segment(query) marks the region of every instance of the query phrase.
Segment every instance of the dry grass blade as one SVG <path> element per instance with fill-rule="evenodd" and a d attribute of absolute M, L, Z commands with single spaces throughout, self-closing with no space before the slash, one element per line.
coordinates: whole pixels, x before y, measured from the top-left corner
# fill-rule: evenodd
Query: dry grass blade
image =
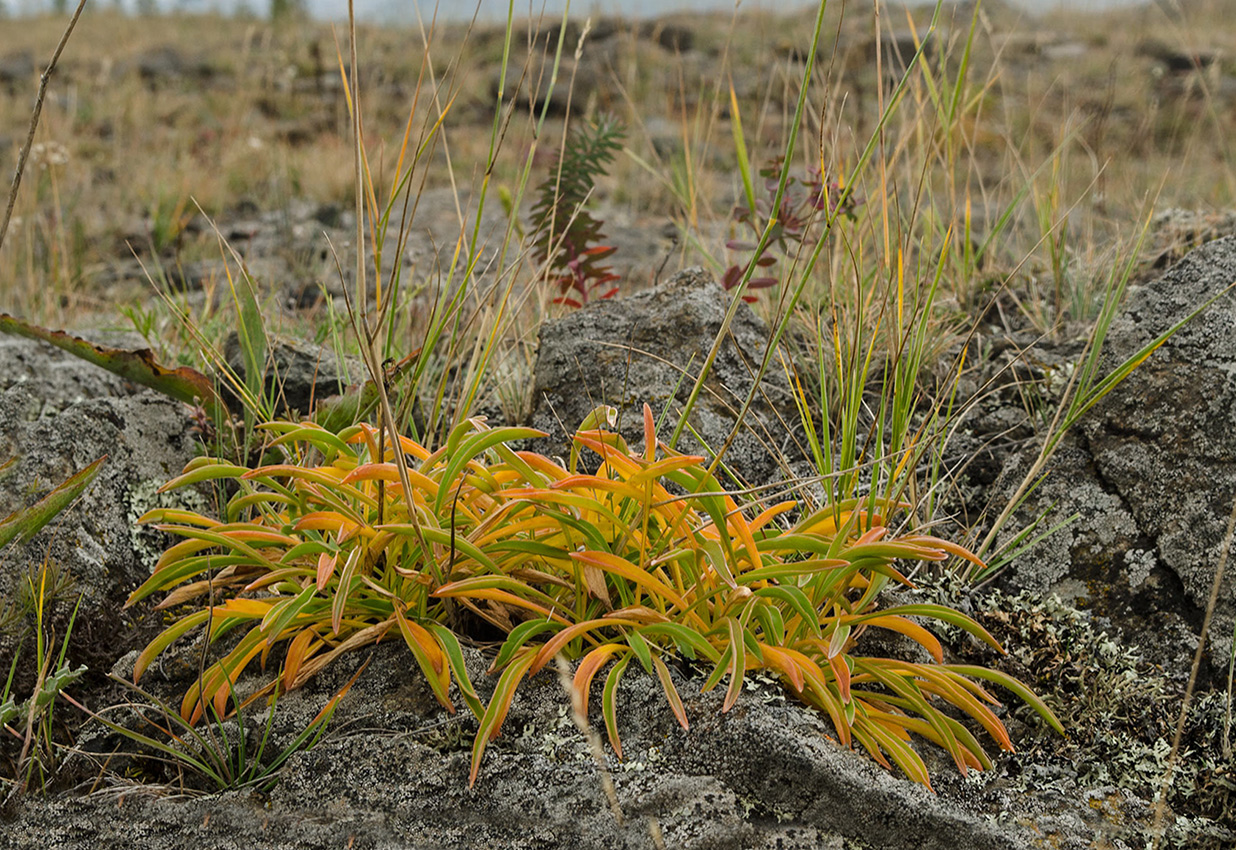
<path fill-rule="evenodd" d="M 1175 771 L 1191 700 L 1199 672 L 1214 611 L 1218 602 L 1222 583 L 1234 537 L 1236 537 L 1236 503 L 1234 503 L 1222 542 L 1217 565 L 1185 692 L 1181 702 L 1180 711 L 1169 756 L 1154 807 L 1154 823 L 1152 828 L 1153 850 L 1158 850 L 1164 835 L 1163 819 L 1166 813 L 1166 799 Z"/>
<path fill-rule="evenodd" d="M 3 220 L 0 223 L 0 248 L 3 247 L 26 165 L 39 123 L 48 85 L 62 53 L 68 42 L 86 5 L 87 0 L 80 0 L 77 5 L 46 68 L 41 75 L 26 138 L 20 150 L 17 164 L 7 201 Z"/>

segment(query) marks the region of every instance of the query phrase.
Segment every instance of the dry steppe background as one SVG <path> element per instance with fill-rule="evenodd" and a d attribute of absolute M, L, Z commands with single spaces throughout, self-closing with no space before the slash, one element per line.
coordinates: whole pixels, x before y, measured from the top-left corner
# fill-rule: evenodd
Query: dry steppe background
<path fill-rule="evenodd" d="M 223 260 L 211 221 L 225 234 L 270 212 L 282 214 L 286 232 L 247 257 L 261 283 L 294 291 L 303 306 L 336 276 L 332 263 L 316 262 L 315 234 L 354 205 L 347 113 L 336 54 L 344 32 L 312 21 L 180 16 L 138 18 L 88 11 L 56 72 L 12 231 L 0 259 L 0 309 L 60 326 L 151 298 L 151 278 L 188 278 L 195 289 L 218 275 Z M 1069 254 L 1069 286 L 1085 288 L 1102 276 L 1118 240 L 1132 240 L 1146 211 L 1181 208 L 1202 216 L 1158 239 L 1189 238 L 1234 204 L 1233 120 L 1236 115 L 1236 31 L 1226 24 L 1230 3 L 1198 2 L 1170 15 L 1154 4 L 1108 13 L 1032 16 L 997 3 L 983 3 L 973 40 L 966 108 L 950 127 L 940 120 L 930 75 L 913 75 L 904 104 L 884 131 L 889 168 L 870 175 L 865 197 L 896 192 L 923 219 L 940 241 L 949 225 L 979 241 L 1011 205 L 1016 208 L 976 278 L 965 269 L 949 276 L 964 306 L 973 290 L 1008 276 L 1024 301 L 1062 300 L 1053 250 Z M 596 190 L 628 289 L 643 287 L 666 255 L 673 268 L 710 256 L 721 271 L 732 208 L 741 195 L 729 118 L 731 81 L 753 163 L 765 163 L 780 151 L 793 110 L 809 17 L 699 14 L 642 22 L 594 20 L 578 63 L 572 60 L 582 23 L 568 26 L 564 64 L 531 179 L 539 182 L 560 137 L 568 82 L 574 79 L 574 115 L 614 114 L 627 128 L 626 149 Z M 428 199 L 411 228 L 453 243 L 485 169 L 503 40 L 500 28 L 361 26 L 359 40 L 365 137 L 379 190 L 389 181 L 417 91 L 419 120 L 452 99 L 444 137 L 421 174 Z M 855 163 L 889 89 L 876 74 L 893 75 L 915 43 L 904 11 L 879 18 L 851 9 L 841 22 L 831 10 L 808 112 L 814 138 L 801 156 L 835 175 Z M 12 19 L 0 28 L 0 148 L 13 158 L 24 135 L 37 74 L 64 27 L 59 17 Z M 524 83 L 494 163 L 493 184 L 500 192 L 515 189 L 534 132 L 525 94 L 557 37 L 558 20 L 543 21 L 537 29 L 517 27 L 510 76 Z M 946 9 L 923 64 L 936 76 L 962 62 L 973 7 Z M 917 9 L 913 23 L 924 37 L 931 9 Z M 877 27 L 885 50 L 877 69 Z M 289 239 L 293 224 L 309 231 Z"/>

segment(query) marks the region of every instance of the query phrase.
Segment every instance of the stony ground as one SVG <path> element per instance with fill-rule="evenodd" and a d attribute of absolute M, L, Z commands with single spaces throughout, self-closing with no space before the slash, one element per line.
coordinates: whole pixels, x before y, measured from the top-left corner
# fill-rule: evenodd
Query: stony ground
<path fill-rule="evenodd" d="M 962 662 L 1000 664 L 1044 693 L 1073 733 L 1061 741 L 1011 705 L 1005 717 L 1020 748 L 984 777 L 963 779 L 939 763 L 935 797 L 827 741 L 820 719 L 762 684 L 724 717 L 690 668 L 674 669 L 689 697 L 692 733 L 679 732 L 648 679 L 628 688 L 631 759 L 605 758 L 625 818 L 619 826 L 601 789 L 598 770 L 550 677 L 515 702 L 514 733 L 497 744 L 475 792 L 465 790 L 470 725 L 441 714 L 403 656 L 384 646 L 319 748 L 293 756 L 276 787 L 200 797 L 204 783 L 144 760 L 101 767 L 118 742 L 65 709 L 63 723 L 96 758 L 75 757 L 47 800 L 8 800 L 0 845 L 244 846 L 607 847 L 690 847 L 1144 847 L 1209 586 L 1207 568 L 1230 504 L 1230 353 L 1224 346 L 1229 308 L 1150 362 L 1129 395 L 1116 396 L 1063 448 L 1023 521 L 1050 507 L 1082 519 L 1044 542 L 982 592 L 923 575 L 920 594 L 968 609 L 1012 651 L 1001 661 L 954 637 L 950 651 Z M 166 292 L 219 347 L 234 323 L 226 269 L 239 258 L 260 286 L 267 321 L 288 336 L 320 342 L 341 324 L 327 306 L 352 285 L 346 253 L 354 234 L 351 163 L 332 38 L 318 25 L 174 18 L 135 25 L 103 14 L 88 19 L 61 67 L 16 223 L 0 256 L 0 308 L 53 326 L 112 328 L 108 341 L 205 367 L 152 293 Z M 1232 244 L 1223 242 L 1189 271 L 1158 277 L 1193 245 L 1236 231 L 1229 125 L 1236 113 L 1236 36 L 1201 2 L 1177 19 L 1149 7 L 1102 18 L 1069 16 L 1028 23 L 998 4 L 984 4 L 974 60 L 988 112 L 1011 116 L 972 137 L 971 179 L 991 188 L 997 200 L 966 205 L 976 240 L 996 225 L 1005 173 L 1039 162 L 1067 136 L 1078 145 L 1057 161 L 1062 206 L 1036 195 L 1038 207 L 1068 220 L 1073 261 L 1086 270 L 1104 268 L 1110 236 L 1126 232 L 1167 173 L 1138 276 L 1145 286 L 1119 324 L 1126 350 L 1232 277 Z M 693 202 L 625 156 L 596 190 L 624 296 L 650 287 L 709 254 L 721 259 L 739 189 L 715 70 L 727 60 L 754 150 L 775 151 L 792 101 L 802 22 L 760 18 L 727 50 L 727 20 L 687 16 L 646 25 L 598 21 L 580 58 L 565 65 L 587 110 L 609 109 L 626 117 L 634 156 L 694 184 Z M 0 568 L 2 596 L 14 598 L 23 563 L 48 550 L 75 575 L 84 602 L 71 657 L 91 667 L 76 695 L 94 708 L 125 696 L 103 673 L 125 668 L 161 623 L 148 609 L 113 615 L 165 541 L 133 532 L 133 519 L 154 501 L 153 487 L 194 455 L 194 423 L 183 408 L 37 344 L 0 338 L 0 458 L 23 456 L 0 492 L 0 516 L 105 452 L 107 471 L 74 515 Z M 1052 271 L 1033 208 L 1016 214 L 985 272 L 1012 282 L 993 303 L 956 295 L 950 303 L 981 331 L 985 360 L 964 378 L 974 388 L 999 386 L 959 430 L 951 451 L 970 465 L 950 504 L 962 527 L 1015 482 L 1035 446 L 1036 420 L 1024 397 L 1029 384 L 1048 402 L 1079 354 L 1078 322 L 1045 334 L 1034 308 Z M 452 260 L 471 181 L 489 139 L 498 37 L 447 31 L 433 51 L 441 68 L 462 49 L 470 70 L 459 80 L 450 150 L 436 147 L 399 265 L 425 305 Z M 1170 847 L 1225 847 L 1234 840 L 1236 770 L 1226 746 L 1224 651 L 1208 656 L 1172 793 Z M 418 85 L 422 54 L 409 32 L 364 31 L 366 103 L 373 158 L 391 160 Z M 883 66 L 914 48 L 907 29 L 878 52 L 870 22 L 853 18 L 837 26 L 830 99 L 850 103 L 857 137 L 870 129 Z M 28 115 L 30 81 L 59 30 L 57 21 L 33 21 L 29 28 L 0 27 L 0 150 L 15 146 Z M 642 326 L 673 315 L 652 295 L 568 317 L 545 331 L 568 366 L 596 333 L 630 347 L 633 316 L 651 342 L 681 334 Z M 498 420 L 550 419 L 531 396 L 578 402 L 581 394 L 532 358 L 537 334 L 528 334 L 484 409 Z M 281 748 L 346 678 L 346 666 L 279 707 L 273 741 Z M 482 266 L 496 259 L 511 216 L 493 196 L 481 218 Z M 528 139 L 517 118 L 494 184 L 514 188 Z M 537 94 L 550 108 L 548 138 L 561 128 L 567 88 Z M 952 57 L 971 20 L 964 8 L 942 34 Z M 753 346 L 769 301 L 757 304 L 737 344 Z M 1231 601 L 1220 606 L 1219 650 L 1231 632 Z M 536 303 L 528 326 L 565 312 Z M 14 644 L 9 634 L 0 643 L 5 670 Z M 16 751 L 6 736 L 0 754 L 10 767 Z M 670 296 L 674 309 L 692 311 L 691 298 Z M 617 372 L 594 378 L 612 390 Z"/>

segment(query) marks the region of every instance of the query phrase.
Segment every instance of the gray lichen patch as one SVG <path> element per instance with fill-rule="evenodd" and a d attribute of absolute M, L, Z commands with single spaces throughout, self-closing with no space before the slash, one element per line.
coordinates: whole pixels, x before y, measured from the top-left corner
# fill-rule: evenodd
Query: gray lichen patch
<path fill-rule="evenodd" d="M 1145 845 L 1153 825 L 1151 805 L 1170 770 L 1164 847 L 1226 849 L 1236 840 L 1236 763 L 1224 742 L 1236 734 L 1226 710 L 1228 693 L 1217 690 L 1201 692 L 1190 704 L 1180 753 L 1172 760 L 1172 742 L 1182 705 L 1187 669 L 1164 669 L 1148 662 L 1139 649 L 1119 641 L 1100 619 L 1052 597 L 1042 598 L 1026 592 L 1013 595 L 996 591 L 983 598 L 978 620 L 1010 650 L 1000 666 L 1034 688 L 1047 701 L 1070 734 L 1064 739 L 1047 731 L 1025 707 L 1011 701 L 1012 734 L 1020 752 L 1001 758 L 995 771 L 974 776 L 983 794 L 1025 794 L 1054 788 L 1060 795 L 1090 794 L 1092 828 L 1131 847 Z M 1050 821 L 1038 819 L 1039 829 L 1046 829 Z"/>
<path fill-rule="evenodd" d="M 209 515 L 209 502 L 198 490 L 187 488 L 158 492 L 164 482 L 152 479 L 136 481 L 129 489 L 126 498 L 127 507 L 126 516 L 131 549 L 141 565 L 150 573 L 171 540 L 169 535 L 148 524 L 139 524 L 138 520 L 151 509 L 183 509 Z"/>

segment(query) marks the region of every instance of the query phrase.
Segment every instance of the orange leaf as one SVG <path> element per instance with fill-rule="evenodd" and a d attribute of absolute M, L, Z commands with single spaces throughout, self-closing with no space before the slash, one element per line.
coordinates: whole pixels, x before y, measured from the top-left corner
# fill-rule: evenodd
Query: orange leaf
<path fill-rule="evenodd" d="M 317 636 L 313 630 L 305 629 L 296 636 L 289 644 L 284 665 L 284 672 L 282 678 L 282 686 L 284 691 L 291 690 L 293 683 L 296 679 L 296 675 L 305 659 L 311 653 L 310 644 Z"/>
<path fill-rule="evenodd" d="M 655 458 L 656 440 L 655 423 L 651 408 L 646 402 L 643 406 L 643 415 L 645 446 L 645 459 L 651 463 Z"/>
<path fill-rule="evenodd" d="M 844 655 L 836 655 L 828 659 L 831 668 L 837 681 L 841 699 L 843 704 L 847 704 L 851 701 L 850 686 L 850 671 Z"/>
<path fill-rule="evenodd" d="M 805 684 L 802 670 L 794 663 L 789 654 L 780 648 L 774 647 L 761 643 L 760 647 L 766 666 L 770 667 L 783 673 L 789 680 L 792 687 L 799 693 L 803 691 Z"/>
<path fill-rule="evenodd" d="M 560 631 L 544 644 L 540 650 L 534 655 L 529 673 L 534 675 L 539 670 L 570 641 L 590 631 L 606 627 L 629 626 L 630 622 L 625 620 L 612 618 L 599 618 L 574 624 Z"/>
<path fill-rule="evenodd" d="M 322 552 L 319 556 L 316 573 L 316 584 L 319 592 L 324 590 L 331 576 L 334 572 L 338 558 L 337 552 Z"/>
<path fill-rule="evenodd" d="M 659 656 L 654 655 L 652 659 L 656 672 L 672 711 L 683 730 L 689 730 L 689 723 L 682 700 L 673 683 L 669 670 Z"/>
<path fill-rule="evenodd" d="M 519 655 L 506 669 L 501 676 L 492 698 L 480 722 L 480 727 L 474 742 L 471 769 L 469 776 L 469 788 L 475 783 L 485 748 L 488 742 L 497 736 L 505 719 L 518 684 L 528 673 L 528 669 L 534 657 L 532 651 Z"/>
<path fill-rule="evenodd" d="M 943 656 L 942 647 L 938 639 L 929 631 L 916 623 L 903 617 L 895 616 L 881 616 L 863 620 L 866 625 L 880 627 L 903 634 L 921 645 L 930 653 L 937 663 L 943 663 Z"/>
<path fill-rule="evenodd" d="M 596 674 L 611 658 L 614 654 L 629 649 L 621 644 L 605 644 L 595 648 L 582 658 L 577 667 L 573 681 L 573 693 L 578 702 L 578 708 L 582 717 L 587 717 L 591 683 Z"/>
<path fill-rule="evenodd" d="M 688 603 L 671 588 L 647 571 L 630 562 L 611 553 L 595 551 L 570 553 L 571 558 L 584 564 L 591 564 L 607 572 L 611 572 L 640 586 L 646 587 L 657 595 L 669 601 L 683 611 L 689 607 Z"/>

